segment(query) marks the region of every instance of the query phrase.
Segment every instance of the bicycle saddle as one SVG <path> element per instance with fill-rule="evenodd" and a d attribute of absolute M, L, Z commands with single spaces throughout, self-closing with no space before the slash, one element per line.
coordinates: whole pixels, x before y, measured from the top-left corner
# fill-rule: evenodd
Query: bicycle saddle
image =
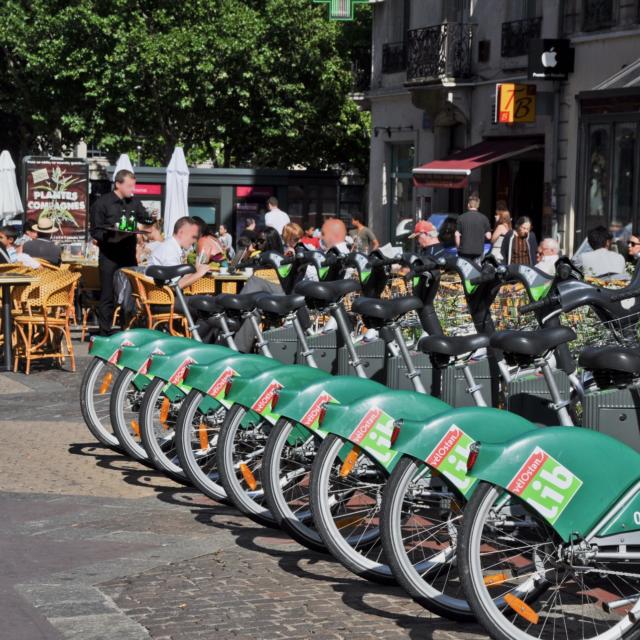
<path fill-rule="evenodd" d="M 262 297 L 269 295 L 264 292 L 254 292 L 256 293 L 242 294 L 220 294 L 214 298 L 216 303 L 226 310 L 239 312 L 252 311 L 256 309 L 258 300 Z"/>
<path fill-rule="evenodd" d="M 423 303 L 419 298 L 410 296 L 393 299 L 381 299 L 365 297 L 356 298 L 352 305 L 352 311 L 366 317 L 387 321 L 394 320 L 402 316 L 411 311 L 417 310 L 423 308 Z"/>
<path fill-rule="evenodd" d="M 145 275 L 155 280 L 156 283 L 165 284 L 174 279 L 190 274 L 195 273 L 195 269 L 192 265 L 184 264 L 168 266 L 153 265 L 146 268 Z"/>
<path fill-rule="evenodd" d="M 539 356 L 563 344 L 576 339 L 576 333 L 568 327 L 553 327 L 527 331 L 523 330 L 510 330 L 498 332 L 491 336 L 490 345 L 507 353 L 529 356 Z"/>
<path fill-rule="evenodd" d="M 357 281 L 350 279 L 345 279 L 327 282 L 304 281 L 295 286 L 295 292 L 309 299 L 330 303 L 334 303 L 338 301 L 347 294 L 360 290 L 360 285 Z"/>
<path fill-rule="evenodd" d="M 455 357 L 470 353 L 489 345 L 489 337 L 483 334 L 473 334 L 465 336 L 428 336 L 421 338 L 418 344 L 418 349 L 424 353 Z"/>
<path fill-rule="evenodd" d="M 268 294 L 258 299 L 258 308 L 267 313 L 279 316 L 285 316 L 302 307 L 306 304 L 304 296 L 295 294 L 285 295 L 274 295 Z"/>

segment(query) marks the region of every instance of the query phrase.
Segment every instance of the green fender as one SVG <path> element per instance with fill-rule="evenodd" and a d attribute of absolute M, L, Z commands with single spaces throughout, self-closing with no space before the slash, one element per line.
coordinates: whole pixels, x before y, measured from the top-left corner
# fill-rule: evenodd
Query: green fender
<path fill-rule="evenodd" d="M 364 450 L 390 472 L 401 456 L 391 446 L 391 438 L 394 428 L 399 421 L 416 420 L 423 423 L 435 416 L 452 409 L 450 405 L 434 397 L 413 391 L 389 390 L 383 391 L 347 404 L 326 404 L 326 413 L 321 425 L 322 431 L 344 437 Z"/>
<path fill-rule="evenodd" d="M 640 480 L 640 454 L 621 442 L 595 431 L 571 427 L 554 427 L 532 431 L 504 444 L 480 444 L 478 458 L 472 469 L 474 477 L 491 483 L 520 497 L 539 513 L 567 543 L 574 533 L 585 537 L 612 508 L 624 493 Z"/>
<path fill-rule="evenodd" d="M 330 378 L 302 384 L 295 379 L 284 382 L 284 388 L 278 392 L 277 412 L 280 416 L 292 420 L 313 430 L 318 430 L 318 419 L 321 407 L 327 403 L 334 403 L 343 404 L 385 392 L 388 388 L 375 381 L 353 376 L 334 376 Z"/>
<path fill-rule="evenodd" d="M 280 389 L 285 388 L 291 383 L 303 388 L 320 381 L 330 379 L 330 374 L 319 369 L 311 368 L 305 365 L 281 365 L 272 370 L 266 371 L 252 378 L 234 380 L 229 395 L 230 399 L 234 402 L 252 410 L 273 424 L 279 419 L 280 415 L 272 411 L 272 402 L 275 392 Z"/>
<path fill-rule="evenodd" d="M 403 421 L 399 428 L 399 433 L 393 447 L 398 452 L 425 462 L 447 477 L 454 486 L 465 496 L 469 496 L 476 484 L 476 478 L 467 475 L 467 462 L 472 442 L 479 441 L 486 443 L 500 443 L 505 442 L 537 428 L 533 423 L 513 413 L 493 408 L 475 407 L 465 407 L 445 412 L 426 422 L 411 420 Z"/>
<path fill-rule="evenodd" d="M 107 361 L 113 361 L 113 364 L 117 364 L 120 347 L 124 345 L 135 346 L 142 346 L 147 343 L 162 338 L 167 338 L 167 334 L 159 331 L 144 329 L 133 329 L 120 332 L 110 336 L 93 336 L 90 341 L 89 352 L 90 355 Z"/>
<path fill-rule="evenodd" d="M 251 380 L 263 373 L 282 366 L 278 361 L 254 354 L 245 354 L 229 351 L 229 356 L 207 364 L 194 364 L 189 366 L 184 384 L 191 389 L 195 389 L 206 395 L 210 400 L 228 407 L 232 406 L 233 402 L 226 395 L 227 387 L 230 380 L 243 379 Z"/>

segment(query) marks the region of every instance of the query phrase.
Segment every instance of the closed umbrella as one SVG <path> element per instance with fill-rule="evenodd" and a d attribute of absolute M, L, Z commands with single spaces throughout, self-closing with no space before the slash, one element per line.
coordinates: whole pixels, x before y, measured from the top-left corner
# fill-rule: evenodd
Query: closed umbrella
<path fill-rule="evenodd" d="M 176 147 L 174 151 L 166 171 L 166 185 L 164 219 L 164 231 L 166 238 L 172 234 L 175 223 L 179 218 L 189 215 L 188 202 L 188 197 L 189 171 L 182 147 Z"/>
<path fill-rule="evenodd" d="M 121 170 L 127 170 L 133 173 L 133 167 L 128 154 L 125 153 L 120 155 L 117 161 L 114 171 L 114 176 Z"/>
<path fill-rule="evenodd" d="M 16 178 L 15 165 L 8 150 L 3 150 L 0 154 L 0 221 L 6 219 L 12 218 L 24 212 L 19 192 Z"/>

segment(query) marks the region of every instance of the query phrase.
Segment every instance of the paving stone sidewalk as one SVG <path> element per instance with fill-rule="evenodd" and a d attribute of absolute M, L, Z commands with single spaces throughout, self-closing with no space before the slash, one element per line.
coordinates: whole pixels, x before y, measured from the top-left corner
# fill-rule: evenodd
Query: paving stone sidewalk
<path fill-rule="evenodd" d="M 96 446 L 81 419 L 77 401 L 81 374 L 89 359 L 80 353 L 78 374 L 42 370 L 28 377 L 0 374 L 0 444 L 3 454 L 0 464 L 0 602 L 0 640 L 77 639 L 158 640 L 199 639 L 330 639 L 401 638 L 466 639 L 485 638 L 477 627 L 457 625 L 432 616 L 409 600 L 399 588 L 376 585 L 356 578 L 328 557 L 307 550 L 277 531 L 258 526 L 229 507 L 215 502 L 111 451 Z"/>

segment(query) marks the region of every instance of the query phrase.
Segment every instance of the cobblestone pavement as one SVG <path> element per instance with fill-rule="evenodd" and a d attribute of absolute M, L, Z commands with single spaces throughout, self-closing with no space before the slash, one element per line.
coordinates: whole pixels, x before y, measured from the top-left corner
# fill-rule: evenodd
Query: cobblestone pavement
<path fill-rule="evenodd" d="M 174 640 L 194 638 L 229 639 L 324 639 L 483 638 L 477 627 L 456 625 L 431 616 L 406 597 L 400 589 L 372 584 L 354 577 L 328 557 L 304 549 L 279 532 L 261 527 L 232 510 L 96 444 L 82 423 L 77 399 L 82 370 L 89 360 L 81 356 L 77 375 L 54 370 L 37 372 L 30 376 L 0 374 L 0 445 L 3 451 L 0 478 L 0 640 L 63 639 Z"/>

